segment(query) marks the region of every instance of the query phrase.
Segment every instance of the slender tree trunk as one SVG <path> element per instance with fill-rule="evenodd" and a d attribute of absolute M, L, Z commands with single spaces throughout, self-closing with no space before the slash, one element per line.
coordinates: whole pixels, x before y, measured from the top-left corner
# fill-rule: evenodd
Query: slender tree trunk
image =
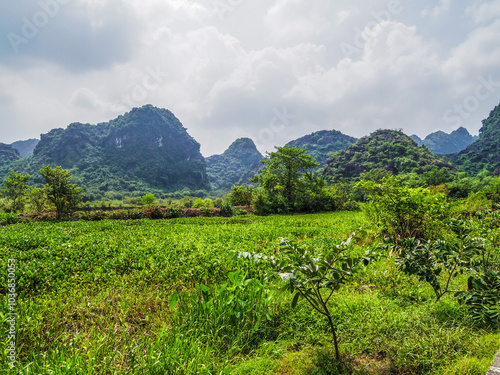
<path fill-rule="evenodd" d="M 339 361 L 340 361 L 340 355 L 338 345 L 337 337 L 335 328 L 332 320 L 330 315 L 328 314 L 327 316 L 332 333 L 335 349 L 336 356 L 336 360 Z"/>

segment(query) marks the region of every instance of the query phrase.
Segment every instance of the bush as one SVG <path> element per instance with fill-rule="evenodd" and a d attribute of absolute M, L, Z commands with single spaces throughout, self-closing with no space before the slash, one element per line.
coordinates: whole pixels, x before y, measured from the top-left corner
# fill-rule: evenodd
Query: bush
<path fill-rule="evenodd" d="M 155 196 L 152 194 L 147 194 L 141 197 L 141 204 L 148 207 L 153 205 L 156 200 Z"/>
<path fill-rule="evenodd" d="M 230 203 L 234 206 L 246 206 L 251 205 L 254 197 L 254 187 L 246 185 L 241 186 L 233 186 L 230 193 L 228 195 L 228 199 Z"/>
<path fill-rule="evenodd" d="M 433 194 L 428 188 L 413 188 L 403 185 L 400 177 L 383 178 L 381 183 L 362 180 L 355 186 L 364 190 L 368 193 L 368 203 L 364 203 L 364 210 L 368 217 L 375 225 L 382 235 L 397 238 L 407 238 L 411 237 L 422 238 L 432 238 L 438 234 L 438 230 L 444 228 L 443 220 L 447 221 L 450 207 L 444 194 Z"/>
<path fill-rule="evenodd" d="M 236 213 L 234 207 L 228 202 L 224 202 L 220 207 L 220 215 L 226 217 L 230 217 L 235 215 Z"/>

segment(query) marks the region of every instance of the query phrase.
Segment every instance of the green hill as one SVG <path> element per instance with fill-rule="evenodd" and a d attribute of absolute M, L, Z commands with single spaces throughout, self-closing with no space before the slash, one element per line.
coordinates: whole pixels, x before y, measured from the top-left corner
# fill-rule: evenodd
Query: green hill
<path fill-rule="evenodd" d="M 95 125 L 77 123 L 71 124 L 65 129 L 54 129 L 43 135 L 35 148 L 32 156 L 14 162 L 0 169 L 0 178 L 4 177 L 10 168 L 34 174 L 34 182 L 41 182 L 37 172 L 43 164 L 58 165 L 71 170 L 75 180 L 91 198 L 110 191 L 121 192 L 121 195 L 135 191 L 142 192 L 171 192 L 185 188 L 193 190 L 209 189 L 205 161 L 200 152 L 200 145 L 187 132 L 180 122 L 170 111 L 147 105 L 133 110 L 109 122 Z"/>
<path fill-rule="evenodd" d="M 248 138 L 241 138 L 234 141 L 222 155 L 214 155 L 206 158 L 207 166 L 207 173 L 213 190 L 225 190 L 229 191 L 233 185 L 250 184 L 249 179 L 255 175 L 260 170 L 262 166 L 260 162 L 264 157 L 257 149 L 253 141 Z"/>
<path fill-rule="evenodd" d="M 356 142 L 356 138 L 351 137 L 336 130 L 322 130 L 302 137 L 287 143 L 288 146 L 293 147 L 297 147 L 307 149 L 307 153 L 312 156 L 316 157 L 316 161 L 320 163 L 320 168 L 325 166 L 327 161 L 330 157 L 330 154 L 336 152 L 347 149 L 352 144 Z"/>
<path fill-rule="evenodd" d="M 482 127 L 480 131 L 479 139 L 464 150 L 450 157 L 457 165 L 462 167 L 468 172 L 473 175 L 478 173 L 485 169 L 496 175 L 500 175 L 500 105 L 497 105 L 490 113 L 488 118 L 482 121 Z"/>
<path fill-rule="evenodd" d="M 378 169 L 387 171 L 395 175 L 403 173 L 416 173 L 421 174 L 436 167 L 449 169 L 453 168 L 450 164 L 434 154 L 426 147 L 419 147 L 411 138 L 400 131 L 392 130 L 379 130 L 367 136 L 360 139 L 345 150 L 337 153 L 328 161 L 323 173 L 324 177 L 329 180 L 336 181 L 342 178 L 358 178 L 362 173 Z"/>
<path fill-rule="evenodd" d="M 19 152 L 10 145 L 4 144 L 5 143 L 0 143 L 0 166 L 5 165 L 7 165 L 16 160 L 20 159 L 20 157 Z"/>

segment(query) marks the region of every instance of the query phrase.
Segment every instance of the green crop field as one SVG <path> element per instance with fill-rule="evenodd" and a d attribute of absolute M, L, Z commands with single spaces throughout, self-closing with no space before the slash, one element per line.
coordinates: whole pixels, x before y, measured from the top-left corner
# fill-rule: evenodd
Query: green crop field
<path fill-rule="evenodd" d="M 351 233 L 367 223 L 359 211 L 322 214 L 259 217 L 248 215 L 226 218 L 202 218 L 159 220 L 108 220 L 93 222 L 26 223 L 0 227 L 0 288 L 3 331 L 8 331 L 7 272 L 9 259 L 16 259 L 16 369 L 9 369 L 6 351 L 0 358 L 0 373 L 44 374 L 334 374 L 337 370 L 333 364 L 334 353 L 327 321 L 302 300 L 292 309 L 292 294 L 280 290 L 282 280 L 263 278 L 272 267 L 266 262 L 256 263 L 236 257 L 239 251 L 280 257 L 280 237 L 291 239 L 314 253 L 326 250 L 347 239 Z M 468 310 L 451 295 L 445 295 L 437 304 L 431 286 L 399 272 L 392 259 L 384 257 L 358 271 L 353 281 L 336 292 L 329 303 L 338 332 L 345 374 L 484 374 L 500 345 L 500 334 L 496 326 L 479 326 L 472 323 Z M 374 238 L 357 240 L 350 251 L 360 255 L 377 244 Z M 453 282 L 463 284 L 464 280 L 458 277 Z"/>

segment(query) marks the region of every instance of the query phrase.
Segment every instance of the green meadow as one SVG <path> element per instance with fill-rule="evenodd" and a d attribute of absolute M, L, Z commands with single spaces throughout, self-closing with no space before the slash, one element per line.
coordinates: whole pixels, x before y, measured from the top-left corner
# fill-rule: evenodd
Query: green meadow
<path fill-rule="evenodd" d="M 267 216 L 204 217 L 163 220 L 119 220 L 22 223 L 0 227 L 0 286 L 3 330 L 8 331 L 6 287 L 8 259 L 16 259 L 16 367 L 9 368 L 6 349 L 0 359 L 1 374 L 337 374 L 485 374 L 500 344 L 498 325 L 479 325 L 472 320 L 468 309 L 449 293 L 437 303 L 431 286 L 399 271 L 391 257 L 384 256 L 358 270 L 352 280 L 334 293 L 329 304 L 339 339 L 342 364 L 336 363 L 328 322 L 302 299 L 292 308 L 292 293 L 282 290 L 283 281 L 264 277 L 273 268 L 268 261 L 254 262 L 237 257 L 239 251 L 280 258 L 279 238 L 288 238 L 313 253 L 325 251 L 344 241 L 367 222 L 361 212 L 335 212 L 322 214 Z M 378 240 L 369 235 L 357 237 L 349 251 L 361 255 L 376 248 Z M 451 281 L 459 288 L 466 283 L 465 274 Z"/>

